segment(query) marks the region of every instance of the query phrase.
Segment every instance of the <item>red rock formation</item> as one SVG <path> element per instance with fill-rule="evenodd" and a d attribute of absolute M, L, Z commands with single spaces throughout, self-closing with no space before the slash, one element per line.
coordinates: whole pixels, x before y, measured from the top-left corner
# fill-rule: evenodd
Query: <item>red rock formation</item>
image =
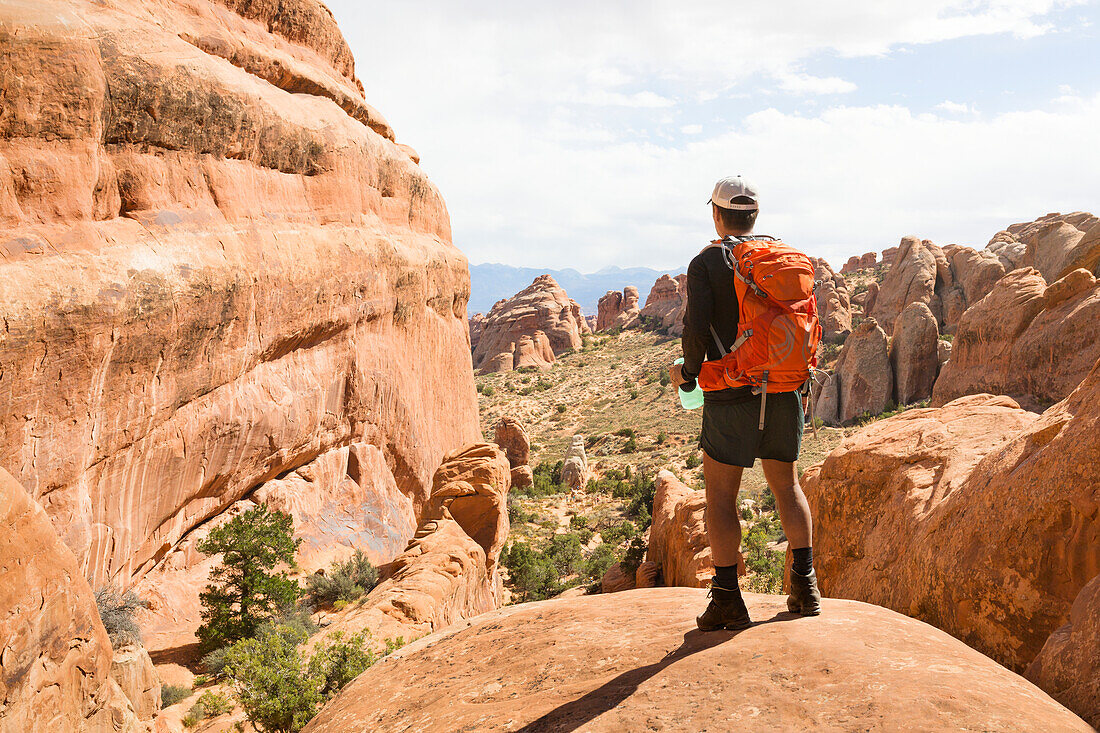
<path fill-rule="evenodd" d="M 476 350 L 479 343 L 482 332 L 483 332 L 486 319 L 485 315 L 481 313 L 476 313 L 468 319 L 470 338 L 471 354 Z"/>
<path fill-rule="evenodd" d="M 907 305 L 914 302 L 928 304 L 938 321 L 942 320 L 942 307 L 936 295 L 937 278 L 942 270 L 939 260 L 944 260 L 941 249 L 930 242 L 913 237 L 903 237 L 896 256 L 896 260 L 881 285 L 872 310 L 868 311 L 886 330 L 892 331 L 894 322 Z"/>
<path fill-rule="evenodd" d="M 881 264 L 890 267 L 895 264 L 899 251 L 899 247 L 891 247 L 881 251 Z"/>
<path fill-rule="evenodd" d="M 835 273 L 824 259 L 811 258 L 815 268 L 815 278 L 819 283 L 816 293 L 818 312 L 823 331 L 823 341 L 841 342 L 851 333 L 852 323 L 850 310 L 851 306 L 847 287 L 843 277 Z"/>
<path fill-rule="evenodd" d="M 532 284 L 509 299 L 497 302 L 487 316 L 476 348 L 473 353 L 473 367 L 481 373 L 508 371 L 526 366 L 548 368 L 560 353 L 580 347 L 583 321 L 579 308 L 549 274 L 535 278 Z"/>
<path fill-rule="evenodd" d="M 112 650 L 108 636 L 100 620 L 92 590 L 82 576 L 72 553 L 60 540 L 43 510 L 10 475 L 0 468 L 0 657 L 3 663 L 0 672 L 0 729 L 7 733 L 27 731 L 137 731 L 138 722 L 133 708 L 111 674 Z"/>
<path fill-rule="evenodd" d="M 691 489 L 678 480 L 671 472 L 662 470 L 657 474 L 650 536 L 646 559 L 658 565 L 666 586 L 706 587 L 714 572 L 705 526 L 705 493 Z"/>
<path fill-rule="evenodd" d="M 1072 605 L 1068 623 L 1052 633 L 1025 673 L 1026 677 L 1095 727 L 1100 727 L 1100 576 L 1096 576 L 1079 594 Z"/>
<path fill-rule="evenodd" d="M 131 704 L 138 719 L 142 721 L 151 721 L 161 709 L 162 699 L 161 695 L 162 685 L 149 654 L 143 646 L 130 645 L 114 651 L 111 664 L 111 675 Z"/>
<path fill-rule="evenodd" d="M 950 359 L 937 380 L 933 396 L 933 405 L 941 405 L 963 394 L 989 392 L 1010 395 L 1028 409 L 1040 409 L 1068 395 L 1085 376 L 1100 355 L 1100 283 L 1086 270 L 1077 270 L 1049 286 L 1035 269 L 1019 269 L 1002 278 L 987 296 L 969 309 L 959 323 Z"/>
<path fill-rule="evenodd" d="M 530 460 L 530 442 L 526 430 L 518 420 L 510 417 L 501 417 L 494 428 L 495 442 L 505 453 L 511 468 L 515 468 L 528 465 Z"/>
<path fill-rule="evenodd" d="M 851 436 L 819 466 L 807 470 L 802 482 L 815 517 L 815 558 L 826 594 L 875 602 L 930 622 L 1015 670 L 1022 670 L 1036 655 L 1049 635 L 1067 621 L 1075 596 L 1100 570 L 1100 492 L 1092 468 L 1100 464 L 1100 362 L 1071 395 L 1038 417 L 1019 408 L 1009 397 L 967 396 L 937 409 L 913 410 L 868 426 Z"/>
<path fill-rule="evenodd" d="M 679 275 L 675 277 L 666 274 L 658 278 L 647 297 L 645 305 L 639 314 L 641 318 L 672 335 L 679 336 L 683 331 L 683 318 L 686 307 L 686 275 Z"/>
<path fill-rule="evenodd" d="M 303 516 L 340 507 L 357 527 L 327 527 L 319 520 L 301 530 L 325 546 L 356 530 L 369 540 L 373 529 L 362 508 L 397 502 L 418 509 L 427 501 L 431 475 L 446 451 L 477 438 L 478 427 L 465 313 L 470 283 L 465 259 L 450 243 L 449 219 L 442 198 L 361 94 L 347 46 L 327 9 L 315 0 L 272 3 L 42 1 L 11 6 L 2 12 L 9 62 L 0 64 L 0 94 L 7 100 L 0 128 L 0 307 L 6 323 L 0 359 L 0 459 L 41 503 L 89 580 L 177 588 L 158 607 L 166 614 L 195 603 L 204 579 L 183 546 L 207 525 L 260 487 L 275 480 L 320 492 L 301 507 Z M 375 453 L 353 489 L 341 455 L 355 443 Z M 390 544 L 395 554 L 408 538 Z"/>
<path fill-rule="evenodd" d="M 513 605 L 412 644 L 371 667 L 334 698 L 305 729 L 305 733 L 406 729 L 573 731 L 702 730 L 904 730 L 1061 731 L 1087 733 L 1091 727 L 1025 680 L 934 628 L 879 607 L 825 598 L 821 616 L 786 622 L 784 597 L 745 594 L 750 614 L 761 623 L 739 633 L 698 633 L 694 617 L 707 601 L 702 589 L 658 588 Z M 808 700 L 807 690 L 824 691 Z"/>
<path fill-rule="evenodd" d="M 632 328 L 640 324 L 639 296 L 637 288 L 633 286 L 626 286 L 622 292 L 614 291 L 609 291 L 598 301 L 597 321 L 595 331 L 600 332 L 616 328 Z"/>
<path fill-rule="evenodd" d="M 893 370 L 895 386 L 894 399 L 897 404 L 905 405 L 930 398 L 939 368 L 938 339 L 938 329 L 935 318 L 924 303 L 912 303 L 904 309 L 895 323 L 889 351 L 890 362 Z"/>
<path fill-rule="evenodd" d="M 864 414 L 875 415 L 880 414 L 888 408 L 893 398 L 894 390 L 893 371 L 889 356 L 886 334 L 873 318 L 868 318 L 859 325 L 845 341 L 831 379 L 825 383 L 820 394 L 817 416 L 829 423 L 848 423 Z"/>
<path fill-rule="evenodd" d="M 843 267 L 840 274 L 850 274 L 860 270 L 869 269 L 876 267 L 878 263 L 876 252 L 870 252 L 859 256 L 854 256 L 850 257 Z"/>
<path fill-rule="evenodd" d="M 580 435 L 574 435 L 564 457 L 561 472 L 561 483 L 568 486 L 575 492 L 583 490 L 587 484 L 589 477 L 589 470 L 584 438 Z"/>
<path fill-rule="evenodd" d="M 621 563 L 617 562 L 611 565 L 602 577 L 601 582 L 601 593 L 614 593 L 622 591 L 634 589 L 636 586 L 636 579 L 634 574 L 628 575 L 624 570 Z"/>
<path fill-rule="evenodd" d="M 868 314 L 872 312 L 876 303 L 880 288 L 879 284 L 877 282 L 873 282 L 868 285 L 865 295 L 863 305 L 863 310 L 864 314 Z"/>
<path fill-rule="evenodd" d="M 1034 221 L 1015 224 L 993 236 L 987 248 L 1001 260 L 1006 272 L 1022 267 L 1034 267 L 1049 283 L 1060 279 L 1077 269 L 1085 269 L 1100 276 L 1100 219 L 1086 212 L 1075 212 L 1065 215 L 1057 213 L 1049 214 Z"/>

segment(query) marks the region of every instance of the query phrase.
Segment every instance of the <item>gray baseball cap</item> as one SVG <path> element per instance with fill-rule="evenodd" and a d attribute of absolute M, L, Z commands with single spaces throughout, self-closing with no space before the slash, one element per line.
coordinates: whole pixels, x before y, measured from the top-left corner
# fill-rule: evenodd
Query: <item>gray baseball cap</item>
<path fill-rule="evenodd" d="M 712 194 L 708 202 L 723 208 L 737 210 L 758 210 L 758 192 L 756 186 L 743 177 L 739 175 L 720 180 L 716 183 Z M 733 203 L 734 198 L 745 197 L 751 199 L 751 203 Z"/>

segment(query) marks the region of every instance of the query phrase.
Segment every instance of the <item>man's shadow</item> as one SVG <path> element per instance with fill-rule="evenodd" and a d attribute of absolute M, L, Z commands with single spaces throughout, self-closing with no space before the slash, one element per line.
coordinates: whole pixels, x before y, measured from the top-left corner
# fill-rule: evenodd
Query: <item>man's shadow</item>
<path fill-rule="evenodd" d="M 519 729 L 518 733 L 566 733 L 576 730 L 606 712 L 616 707 L 635 692 L 641 684 L 675 663 L 691 655 L 730 641 L 745 630 L 704 632 L 693 629 L 685 633 L 682 645 L 657 662 L 627 671 L 581 697 L 558 707 Z M 779 611 L 770 619 L 753 624 L 757 626 L 782 621 L 798 619 L 799 615 Z"/>

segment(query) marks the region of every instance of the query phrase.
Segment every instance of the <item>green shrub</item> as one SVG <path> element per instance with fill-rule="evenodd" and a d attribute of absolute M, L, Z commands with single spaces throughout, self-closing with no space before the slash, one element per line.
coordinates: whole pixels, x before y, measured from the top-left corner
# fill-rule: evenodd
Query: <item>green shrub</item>
<path fill-rule="evenodd" d="M 311 676 L 322 681 L 322 695 L 324 699 L 329 699 L 378 659 L 377 655 L 366 647 L 367 637 L 363 634 L 358 634 L 348 637 L 345 642 L 343 632 L 336 631 L 326 641 L 318 644 L 309 662 L 308 671 Z"/>
<path fill-rule="evenodd" d="M 562 589 L 559 576 L 550 558 L 544 553 L 533 551 L 527 543 L 517 542 L 505 548 L 501 555 L 501 561 L 508 570 L 511 585 L 523 600 L 542 600 L 557 594 Z"/>
<path fill-rule="evenodd" d="M 635 537 L 637 533 L 637 528 L 633 522 L 625 521 L 617 525 L 614 525 L 606 529 L 601 531 L 601 537 L 606 544 L 615 547 Z"/>
<path fill-rule="evenodd" d="M 186 686 L 167 684 L 163 684 L 161 688 L 161 703 L 162 709 L 175 704 L 189 697 L 192 693 L 192 688 Z"/>
<path fill-rule="evenodd" d="M 668 435 L 664 430 L 660 431 L 656 437 L 656 445 L 663 445 L 668 439 Z"/>
<path fill-rule="evenodd" d="M 671 379 L 668 373 L 662 370 L 659 379 L 659 383 L 661 387 L 668 387 L 671 383 Z"/>
<path fill-rule="evenodd" d="M 132 590 L 120 592 L 109 586 L 103 586 L 95 592 L 95 599 L 100 618 L 109 636 L 113 648 L 117 649 L 130 643 L 141 644 L 141 634 L 140 629 L 134 619 L 134 615 L 139 608 L 147 607 L 148 603 Z"/>
<path fill-rule="evenodd" d="M 639 395 L 639 391 L 635 388 L 631 388 L 629 392 L 629 396 L 631 400 L 633 400 L 637 399 Z"/>
<path fill-rule="evenodd" d="M 616 562 L 616 558 L 615 553 L 612 547 L 606 543 L 602 543 L 597 545 L 585 560 L 584 569 L 584 576 L 591 581 L 600 581 L 610 566 Z"/>
<path fill-rule="evenodd" d="M 631 540 L 620 562 L 623 572 L 628 576 L 633 576 L 644 558 L 647 548 L 647 544 L 643 536 L 637 534 Z"/>
<path fill-rule="evenodd" d="M 334 563 L 328 573 L 315 573 L 306 579 L 306 595 L 315 607 L 327 607 L 338 601 L 350 602 L 356 600 L 372 590 L 378 582 L 378 572 L 361 549 L 357 549 L 352 557 L 345 561 Z"/>
<path fill-rule="evenodd" d="M 315 714 L 322 700 L 322 681 L 308 673 L 297 646 L 307 638 L 291 627 L 266 627 L 254 638 L 243 639 L 234 644 L 228 653 L 225 671 L 231 682 L 235 694 L 250 721 L 263 733 L 298 733 Z"/>
<path fill-rule="evenodd" d="M 283 572 L 274 572 L 276 565 L 283 563 L 293 566 L 295 552 L 301 541 L 293 538 L 293 523 L 290 514 L 278 511 L 270 511 L 262 504 L 213 529 L 198 545 L 199 551 L 207 555 L 222 554 L 222 562 L 211 571 L 211 582 L 200 595 L 203 623 L 197 631 L 202 648 L 209 651 L 253 635 L 259 626 L 294 604 L 300 593 L 298 583 Z"/>
<path fill-rule="evenodd" d="M 774 511 L 776 507 L 775 499 L 774 495 L 771 491 L 769 486 L 765 486 L 760 498 L 760 505 L 762 510 L 769 511 Z"/>
<path fill-rule="evenodd" d="M 487 397 L 492 397 L 495 393 L 495 388 L 491 385 L 485 385 L 482 389 L 482 394 Z"/>
<path fill-rule="evenodd" d="M 562 414 L 566 412 L 567 408 L 568 407 L 564 404 L 557 404 L 556 409 L 557 413 Z"/>
<path fill-rule="evenodd" d="M 590 522 L 589 518 L 584 515 L 578 515 L 576 514 L 570 517 L 570 528 L 573 530 L 577 530 L 586 528 L 589 526 Z"/>
<path fill-rule="evenodd" d="M 637 448 L 637 443 L 635 438 L 631 436 L 623 446 L 622 452 L 627 454 L 636 452 Z"/>
<path fill-rule="evenodd" d="M 226 646 L 213 650 L 202 657 L 202 665 L 208 675 L 214 678 L 219 678 L 223 675 L 226 659 L 226 655 L 230 647 Z"/>
<path fill-rule="evenodd" d="M 743 548 L 746 567 L 752 574 L 747 581 L 748 589 L 754 592 L 778 594 L 782 587 L 785 559 L 782 554 L 768 549 L 767 545 L 776 539 L 779 531 L 767 517 L 763 517 L 749 529 L 743 540 Z"/>
<path fill-rule="evenodd" d="M 752 521 L 754 514 L 750 506 L 742 506 L 741 513 L 741 519 L 747 522 Z"/>
<path fill-rule="evenodd" d="M 685 461 L 685 467 L 688 469 L 692 469 L 696 468 L 701 465 L 701 459 L 698 452 L 691 452 L 687 457 Z"/>
<path fill-rule="evenodd" d="M 627 427 L 628 428 L 622 428 L 617 431 L 613 434 L 619 437 L 634 438 L 636 435 L 635 431 L 631 428 Z"/>
<path fill-rule="evenodd" d="M 233 710 L 233 703 L 222 695 L 210 690 L 204 692 L 188 711 L 181 721 L 186 727 L 193 727 L 205 719 L 229 713 Z"/>

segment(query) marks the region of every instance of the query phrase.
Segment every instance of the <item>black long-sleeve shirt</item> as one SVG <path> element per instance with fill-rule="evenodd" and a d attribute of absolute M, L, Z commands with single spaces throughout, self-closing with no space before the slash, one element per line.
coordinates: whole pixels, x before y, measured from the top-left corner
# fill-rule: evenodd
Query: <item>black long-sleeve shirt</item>
<path fill-rule="evenodd" d="M 721 246 L 712 246 L 704 250 L 691 261 L 687 274 L 687 303 L 683 323 L 682 347 L 684 358 L 682 373 L 685 379 L 693 379 L 698 376 L 703 361 L 719 359 L 722 355 L 710 331 L 712 324 L 727 351 L 736 339 L 739 320 L 734 271 L 727 265 Z M 706 400 L 717 402 L 738 401 L 753 396 L 750 386 L 705 393 Z"/>

